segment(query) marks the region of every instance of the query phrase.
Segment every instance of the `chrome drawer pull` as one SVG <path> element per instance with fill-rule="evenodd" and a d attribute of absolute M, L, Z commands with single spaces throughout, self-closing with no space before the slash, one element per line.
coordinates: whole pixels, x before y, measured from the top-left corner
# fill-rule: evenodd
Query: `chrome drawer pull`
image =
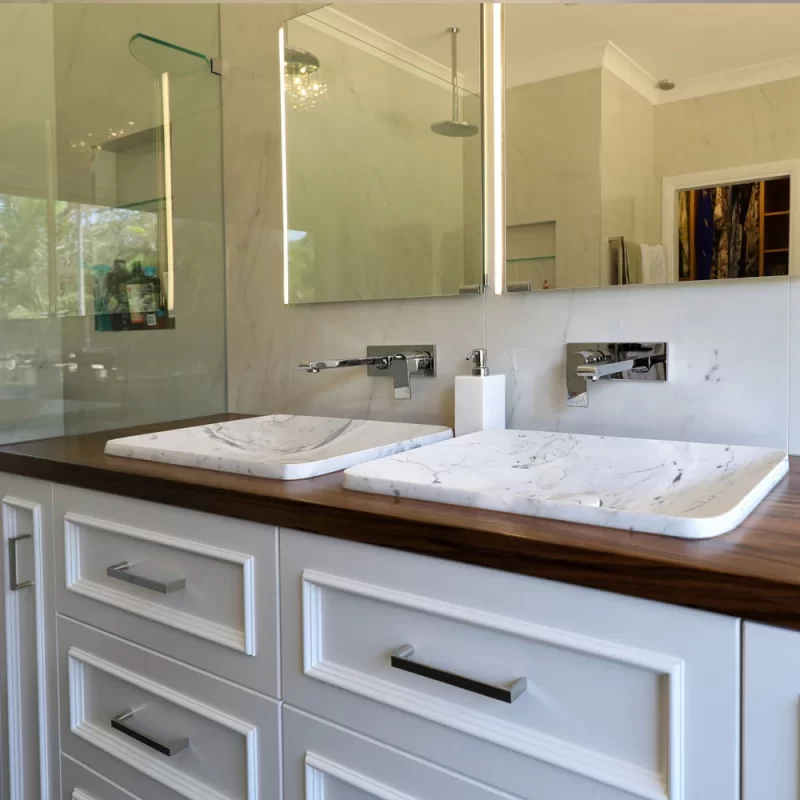
<path fill-rule="evenodd" d="M 26 534 L 15 537 L 9 538 L 10 585 L 11 591 L 16 591 L 34 586 L 33 580 L 19 582 L 18 577 L 17 550 L 17 543 L 23 540 L 32 539 L 32 534 Z"/>
<path fill-rule="evenodd" d="M 172 757 L 189 746 L 190 740 L 188 737 L 181 738 L 169 744 L 164 744 L 153 739 L 144 734 L 129 727 L 124 723 L 134 717 L 134 711 L 127 709 L 111 719 L 111 727 L 116 730 L 156 751 L 165 756 Z"/>
<path fill-rule="evenodd" d="M 523 677 L 516 680 L 507 688 L 479 682 L 469 678 L 409 660 L 415 651 L 413 645 L 405 645 L 394 653 L 391 657 L 391 666 L 408 672 L 507 703 L 512 703 L 527 689 L 527 679 Z"/>
<path fill-rule="evenodd" d="M 165 594 L 186 588 L 186 578 L 181 578 L 168 582 L 161 582 L 129 572 L 131 565 L 129 562 L 120 562 L 120 563 L 107 567 L 107 576 L 130 583 L 143 588 Z"/>

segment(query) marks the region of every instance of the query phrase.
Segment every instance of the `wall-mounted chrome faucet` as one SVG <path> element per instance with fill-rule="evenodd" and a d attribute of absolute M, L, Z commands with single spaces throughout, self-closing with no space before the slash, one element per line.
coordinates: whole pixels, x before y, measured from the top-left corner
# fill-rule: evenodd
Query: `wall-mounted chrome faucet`
<path fill-rule="evenodd" d="M 588 383 L 600 380 L 634 380 L 667 381 L 667 343 L 645 343 L 613 343 L 607 344 L 585 343 L 567 343 L 567 372 L 566 376 L 567 394 L 567 406 L 588 407 Z"/>
<path fill-rule="evenodd" d="M 380 376 L 392 376 L 394 383 L 394 398 L 399 399 L 411 399 L 410 378 L 415 377 L 435 377 L 435 345 L 407 346 L 382 346 L 367 346 L 367 357 L 315 361 L 300 363 L 299 368 L 311 373 L 318 373 L 323 370 L 349 367 L 364 366 L 368 367 L 368 374 L 373 377 Z"/>

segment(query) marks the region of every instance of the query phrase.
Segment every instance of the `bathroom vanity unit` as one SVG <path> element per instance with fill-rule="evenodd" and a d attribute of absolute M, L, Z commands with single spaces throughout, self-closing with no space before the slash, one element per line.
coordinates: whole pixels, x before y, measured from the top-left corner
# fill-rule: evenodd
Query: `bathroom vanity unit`
<path fill-rule="evenodd" d="M 727 536 L 698 542 L 345 491 L 339 473 L 292 483 L 108 456 L 102 450 L 115 431 L 0 448 L 3 537 L 3 652 L 6 680 L 2 694 L 3 798 L 94 800 L 411 800 L 541 798 L 580 800 L 794 800 L 798 797 L 800 654 L 800 470 L 793 470 L 744 524 Z"/>

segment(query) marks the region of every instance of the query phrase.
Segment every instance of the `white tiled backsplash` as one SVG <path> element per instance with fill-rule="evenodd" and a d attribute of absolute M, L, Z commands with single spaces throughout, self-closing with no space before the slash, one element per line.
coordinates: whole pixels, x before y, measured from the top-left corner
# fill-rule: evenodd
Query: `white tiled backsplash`
<path fill-rule="evenodd" d="M 314 413 L 447 424 L 453 423 L 453 377 L 468 372 L 467 353 L 485 341 L 492 370 L 507 374 L 509 426 L 786 447 L 800 454 L 800 420 L 792 426 L 790 395 L 800 399 L 800 357 L 792 347 L 791 319 L 800 321 L 800 291 L 797 280 L 775 279 L 705 284 L 553 291 L 533 294 L 333 304 L 286 307 L 282 303 L 279 88 L 269 70 L 277 58 L 275 31 L 282 20 L 305 9 L 300 6 L 262 5 L 258 22 L 253 21 L 253 6 L 221 6 L 222 44 L 227 67 L 223 81 L 226 240 L 228 248 L 228 373 L 230 410 L 251 413 Z M 631 340 L 668 341 L 670 348 L 668 383 L 612 383 L 589 387 L 589 408 L 566 408 L 564 378 L 564 344 L 569 341 L 626 341 Z M 311 375 L 296 369 L 300 360 L 361 355 L 368 344 L 432 344 L 438 346 L 438 378 L 414 383 L 411 401 L 394 401 L 390 381 L 367 378 L 365 370 L 343 370 Z"/>

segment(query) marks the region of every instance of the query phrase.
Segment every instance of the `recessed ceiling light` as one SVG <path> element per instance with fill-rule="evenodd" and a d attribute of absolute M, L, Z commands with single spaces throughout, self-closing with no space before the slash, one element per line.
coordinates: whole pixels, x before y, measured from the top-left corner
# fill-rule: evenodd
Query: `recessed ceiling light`
<path fill-rule="evenodd" d="M 670 91 L 674 89 L 676 85 L 674 82 L 668 79 L 661 79 L 656 83 L 656 87 L 660 90 L 665 91 Z"/>

